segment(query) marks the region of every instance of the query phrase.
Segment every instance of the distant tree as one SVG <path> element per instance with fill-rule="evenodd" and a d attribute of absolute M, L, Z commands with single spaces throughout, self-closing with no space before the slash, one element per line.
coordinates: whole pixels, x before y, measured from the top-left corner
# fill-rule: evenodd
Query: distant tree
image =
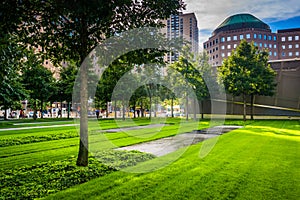
<path fill-rule="evenodd" d="M 66 101 L 68 106 L 68 113 L 67 118 L 69 118 L 70 114 L 69 115 L 70 110 L 69 109 L 69 105 L 72 100 L 73 89 L 75 81 L 78 71 L 78 67 L 77 67 L 75 62 L 73 61 L 68 61 L 66 67 L 62 67 L 60 71 L 60 76 L 58 81 L 56 85 L 59 98 L 61 101 Z"/>
<path fill-rule="evenodd" d="M 0 104 L 5 110 L 4 119 L 6 120 L 7 115 L 6 110 L 12 106 L 19 101 L 24 100 L 27 95 L 27 93 L 24 87 L 21 83 L 21 79 L 20 75 L 22 70 L 27 64 L 25 58 L 29 52 L 25 49 L 18 45 L 14 37 L 7 34 L 0 38 L 0 80 L 1 84 L 0 91 Z"/>
<path fill-rule="evenodd" d="M 220 79 L 223 83 L 225 87 L 226 91 L 234 96 L 242 96 L 243 102 L 243 118 L 246 122 L 246 96 L 249 95 L 251 96 L 251 109 L 253 106 L 253 99 L 254 95 L 264 95 L 266 96 L 273 95 L 276 84 L 275 83 L 275 78 L 276 74 L 270 67 L 268 63 L 268 52 L 264 51 L 260 51 L 253 43 L 249 43 L 245 40 L 242 40 L 240 44 L 237 48 L 228 59 L 225 59 L 222 66 L 218 70 Z M 253 112 L 251 117 L 253 120 Z"/>
<path fill-rule="evenodd" d="M 37 57 L 33 56 L 28 58 L 28 63 L 29 61 L 30 65 L 22 71 L 22 82 L 29 93 L 30 98 L 33 99 L 34 103 L 34 119 L 36 119 L 37 115 L 37 110 L 38 106 L 37 104 L 37 100 L 39 100 L 40 104 L 41 118 L 43 118 L 43 114 L 42 112 L 44 107 L 44 103 L 48 101 L 53 91 L 54 83 L 55 80 L 51 71 L 42 66 L 40 61 L 35 58 Z"/>

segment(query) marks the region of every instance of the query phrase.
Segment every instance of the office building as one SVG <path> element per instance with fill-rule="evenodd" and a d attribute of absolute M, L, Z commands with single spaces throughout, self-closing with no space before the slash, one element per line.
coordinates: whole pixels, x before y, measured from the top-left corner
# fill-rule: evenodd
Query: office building
<path fill-rule="evenodd" d="M 166 26 L 162 29 L 162 33 L 165 34 L 168 39 L 181 38 L 189 42 L 191 46 L 191 51 L 196 54 L 198 53 L 199 37 L 199 31 L 197 23 L 197 19 L 194 13 L 185 13 L 187 14 L 172 15 L 167 19 L 162 21 L 165 25 Z M 169 53 L 166 57 L 167 61 L 169 62 L 173 62 L 177 60 L 179 55 L 178 53 Z"/>
<path fill-rule="evenodd" d="M 268 49 L 269 55 L 269 60 L 277 60 L 284 59 L 299 58 L 299 44 L 300 28 L 283 30 L 278 30 L 278 33 L 273 33 L 270 28 L 270 26 L 254 16 L 250 14 L 238 14 L 229 17 L 214 30 L 211 37 L 206 41 L 203 45 L 204 50 L 208 53 L 209 57 L 209 63 L 214 67 L 222 65 L 223 59 L 227 58 L 232 54 L 232 50 L 236 49 L 242 39 L 252 42 L 260 49 Z"/>

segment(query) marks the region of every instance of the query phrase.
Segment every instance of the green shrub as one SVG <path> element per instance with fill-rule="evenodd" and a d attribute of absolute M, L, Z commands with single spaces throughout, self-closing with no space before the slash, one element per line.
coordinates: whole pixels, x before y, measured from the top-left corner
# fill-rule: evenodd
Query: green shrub
<path fill-rule="evenodd" d="M 13 138 L 4 138 L 0 139 L 0 147 L 4 147 L 9 146 L 18 145 L 32 143 L 48 141 L 56 140 L 65 139 L 71 138 L 78 137 L 78 133 L 74 131 L 68 131 L 70 132 L 60 133 L 53 133 L 44 135 L 34 136 L 17 137 Z"/>
<path fill-rule="evenodd" d="M 76 158 L 74 157 L 59 161 L 52 161 L 40 163 L 30 166 L 25 166 L 8 170 L 0 169 L 0 191 L 1 189 L 0 199 L 26 199 L 41 198 L 73 186 L 79 184 L 83 183 L 95 178 L 100 177 L 124 167 L 136 165 L 137 163 L 151 159 L 153 156 L 149 154 L 145 154 L 137 151 L 120 151 L 110 150 L 110 151 L 97 152 L 97 158 L 93 157 L 89 157 L 89 163 L 88 167 L 80 167 L 76 166 Z"/>

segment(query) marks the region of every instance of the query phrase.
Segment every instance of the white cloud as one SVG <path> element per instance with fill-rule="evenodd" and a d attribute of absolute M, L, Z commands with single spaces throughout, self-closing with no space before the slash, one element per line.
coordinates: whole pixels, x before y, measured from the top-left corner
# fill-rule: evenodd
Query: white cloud
<path fill-rule="evenodd" d="M 300 6 L 299 0 L 239 0 L 184 0 L 187 5 L 187 10 L 184 12 L 195 12 L 198 22 L 198 26 L 200 30 L 210 30 L 210 33 L 206 31 L 200 33 L 200 48 L 202 48 L 202 43 L 208 39 L 211 35 L 211 32 L 228 17 L 234 14 L 241 13 L 249 13 L 255 16 L 263 21 L 267 23 L 278 21 L 290 18 L 295 16 L 299 16 Z M 264 19 L 270 19 L 266 22 Z"/>

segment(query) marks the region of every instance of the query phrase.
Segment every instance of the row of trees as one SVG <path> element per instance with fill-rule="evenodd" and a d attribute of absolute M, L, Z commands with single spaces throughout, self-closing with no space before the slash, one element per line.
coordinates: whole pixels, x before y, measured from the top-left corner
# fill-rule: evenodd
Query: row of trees
<path fill-rule="evenodd" d="M 32 0 L 25 1 L 13 0 L 3 0 L 0 5 L 0 18 L 1 22 L 0 31 L 0 38 L 9 37 L 13 35 L 17 35 L 19 44 L 23 44 L 27 49 L 28 45 L 42 48 L 41 57 L 50 58 L 54 64 L 59 63 L 63 60 L 74 60 L 77 66 L 81 65 L 88 53 L 104 40 L 113 36 L 117 33 L 134 28 L 146 26 L 162 26 L 158 19 L 165 19 L 172 14 L 176 14 L 184 8 L 185 4 L 180 0 L 157 0 L 141 1 L 121 0 L 111 1 L 95 0 L 91 1 L 79 0 L 46 0 L 42 1 Z M 88 140 L 87 105 L 88 94 L 87 85 L 88 82 L 87 77 L 88 69 L 83 66 L 81 70 L 80 99 L 81 104 L 80 133 L 79 150 L 78 154 L 77 165 L 84 166 L 88 166 Z M 6 72 L 2 74 L 5 76 Z"/>
<path fill-rule="evenodd" d="M 21 102 L 23 100 L 27 100 L 34 112 L 34 118 L 36 119 L 38 110 L 42 111 L 45 110 L 47 103 L 57 101 L 65 101 L 70 102 L 72 98 L 72 94 L 74 81 L 77 74 L 77 67 L 70 62 L 67 68 L 61 68 L 60 73 L 60 77 L 57 81 L 53 76 L 53 73 L 48 69 L 43 66 L 43 61 L 39 56 L 35 54 L 33 49 L 29 48 L 25 48 L 18 44 L 16 39 L 12 37 L 8 38 L 1 38 L 0 54 L 1 58 L 0 62 L 1 68 L 1 73 L 0 80 L 2 84 L 0 91 L 0 107 L 5 110 L 9 108 L 14 109 L 22 109 Z M 4 117 L 6 120 L 7 113 L 5 113 Z M 42 113 L 40 117 L 43 117 Z"/>

